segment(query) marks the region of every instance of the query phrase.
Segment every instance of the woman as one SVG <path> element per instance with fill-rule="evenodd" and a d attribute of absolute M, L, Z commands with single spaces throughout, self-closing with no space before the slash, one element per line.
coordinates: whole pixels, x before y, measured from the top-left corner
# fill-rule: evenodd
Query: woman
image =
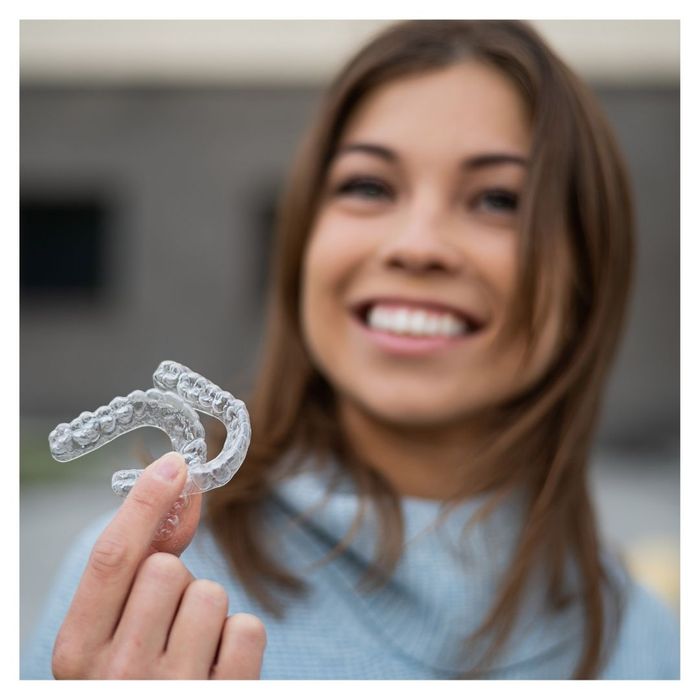
<path fill-rule="evenodd" d="M 678 634 L 673 619 L 600 545 L 585 477 L 604 380 L 620 336 L 631 278 L 632 216 L 626 175 L 610 130 L 590 93 L 527 26 L 516 22 L 420 21 L 395 24 L 368 44 L 333 81 L 297 159 L 281 207 L 265 352 L 255 393 L 248 401 L 254 438 L 245 464 L 231 484 L 208 495 L 205 523 L 190 546 L 201 507 L 196 499 L 175 537 L 157 553 L 151 535 L 184 483 L 183 461 L 171 453 L 152 465 L 104 532 L 88 532 L 69 560 L 37 644 L 36 661 L 60 678 L 677 678 Z"/>

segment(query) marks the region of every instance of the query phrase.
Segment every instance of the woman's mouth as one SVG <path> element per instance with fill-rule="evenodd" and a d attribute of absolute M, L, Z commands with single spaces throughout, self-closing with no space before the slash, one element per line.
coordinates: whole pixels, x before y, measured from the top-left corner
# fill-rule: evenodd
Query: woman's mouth
<path fill-rule="evenodd" d="M 452 346 L 471 337 L 480 330 L 482 324 L 458 311 L 449 310 L 437 304 L 408 303 L 403 301 L 390 301 L 365 304 L 355 309 L 354 317 L 359 321 L 367 336 L 382 349 L 399 354 L 423 354 Z"/>

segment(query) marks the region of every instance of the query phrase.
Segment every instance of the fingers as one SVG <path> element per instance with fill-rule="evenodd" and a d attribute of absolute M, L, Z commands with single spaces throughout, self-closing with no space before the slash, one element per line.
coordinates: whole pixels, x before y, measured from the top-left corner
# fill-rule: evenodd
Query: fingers
<path fill-rule="evenodd" d="M 155 553 L 147 558 L 139 569 L 122 616 L 114 635 L 112 644 L 116 648 L 135 647 L 140 656 L 146 659 L 155 659 L 165 651 L 168 634 L 183 594 L 193 579 L 191 574 L 175 555 L 163 553 Z"/>
<path fill-rule="evenodd" d="M 179 677 L 191 679 L 208 679 L 215 659 L 228 609 L 228 599 L 225 589 L 218 583 L 204 579 L 198 579 L 189 585 L 183 597 L 168 640 L 166 650 L 166 663 L 171 669 L 175 669 Z"/>
<path fill-rule="evenodd" d="M 228 618 L 225 624 L 216 666 L 212 675 L 213 680 L 252 680 L 259 679 L 266 642 L 266 633 L 265 628 L 261 620 L 253 615 L 245 613 L 239 613 Z"/>
<path fill-rule="evenodd" d="M 259 677 L 266 640 L 264 625 L 253 615 L 238 614 L 227 620 L 228 602 L 225 589 L 213 581 L 195 580 L 172 553 L 155 551 L 153 540 L 156 530 L 182 491 L 187 473 L 185 462 L 179 453 L 169 453 L 150 465 L 139 478 L 119 511 L 97 540 L 57 640 L 53 659 L 56 677 L 142 677 L 227 678 L 251 679 Z M 189 508 L 181 513 L 181 522 L 169 547 L 178 555 L 190 541 L 198 522 L 202 498 L 194 497 Z"/>
<path fill-rule="evenodd" d="M 121 508 L 96 542 L 61 631 L 66 636 L 76 635 L 88 649 L 98 646 L 110 638 L 115 629 L 137 570 L 141 562 L 149 552 L 150 545 L 157 527 L 183 489 L 186 477 L 186 466 L 181 455 L 171 451 L 148 467 L 137 481 Z"/>

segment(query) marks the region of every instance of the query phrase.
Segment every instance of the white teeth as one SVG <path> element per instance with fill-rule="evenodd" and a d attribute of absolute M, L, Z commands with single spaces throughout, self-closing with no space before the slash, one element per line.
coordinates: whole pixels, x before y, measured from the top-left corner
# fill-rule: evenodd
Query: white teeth
<path fill-rule="evenodd" d="M 408 332 L 417 335 L 422 335 L 427 334 L 428 330 L 426 326 L 427 317 L 428 317 L 426 313 L 422 311 L 417 311 L 409 314 L 408 323 Z"/>
<path fill-rule="evenodd" d="M 435 335 L 439 332 L 440 328 L 440 318 L 434 315 L 426 315 L 426 318 L 424 326 L 424 333 L 428 335 Z"/>
<path fill-rule="evenodd" d="M 390 307 L 377 305 L 371 308 L 367 318 L 368 324 L 373 329 L 386 331 L 397 334 L 416 336 L 444 336 L 451 337 L 465 333 L 468 329 L 467 324 L 461 319 L 449 313 L 440 313 L 397 307 Z"/>
<path fill-rule="evenodd" d="M 439 332 L 445 334 L 449 334 L 451 330 L 451 319 L 447 316 L 443 316 L 438 319 L 439 327 Z"/>
<path fill-rule="evenodd" d="M 409 324 L 409 311 L 406 309 L 398 309 L 394 315 L 390 312 L 387 318 L 389 327 L 388 330 L 392 330 L 392 322 L 394 331 L 403 334 L 407 333 Z"/>

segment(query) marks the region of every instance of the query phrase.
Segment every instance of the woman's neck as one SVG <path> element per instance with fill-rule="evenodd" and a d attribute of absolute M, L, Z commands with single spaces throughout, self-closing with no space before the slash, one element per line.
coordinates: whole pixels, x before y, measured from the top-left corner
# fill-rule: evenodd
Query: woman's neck
<path fill-rule="evenodd" d="M 475 486 L 472 493 L 465 493 L 470 456 L 476 453 L 476 441 L 468 426 L 464 424 L 445 426 L 401 426 L 385 422 L 367 414 L 348 402 L 341 402 L 339 407 L 341 423 L 346 437 L 359 457 L 375 469 L 402 495 L 427 499 L 446 500 L 456 495 L 476 495 L 480 490 Z"/>

